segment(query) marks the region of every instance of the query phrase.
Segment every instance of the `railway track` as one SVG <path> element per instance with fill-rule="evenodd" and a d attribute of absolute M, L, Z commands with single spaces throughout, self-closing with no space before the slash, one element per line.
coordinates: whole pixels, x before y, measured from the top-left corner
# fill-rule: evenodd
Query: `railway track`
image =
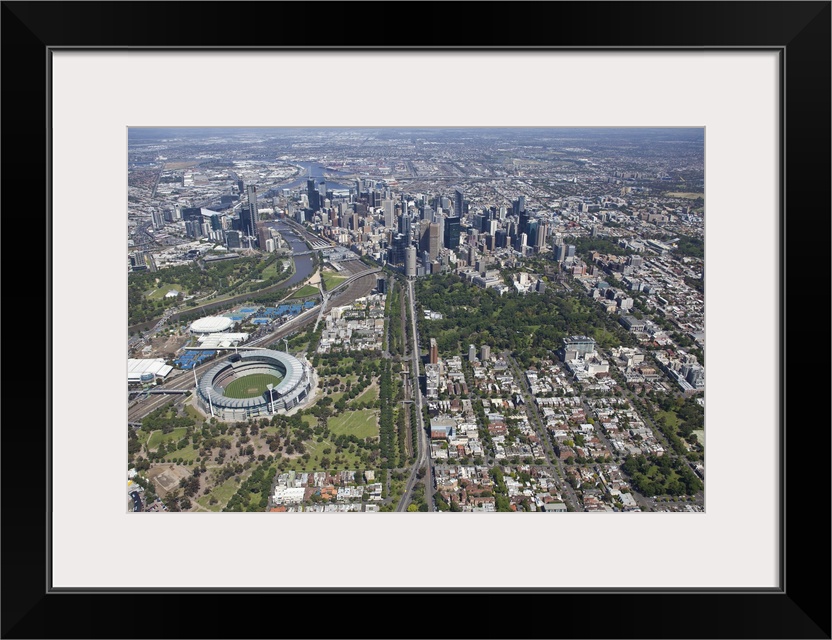
<path fill-rule="evenodd" d="M 346 287 L 344 291 L 337 294 L 331 298 L 330 302 L 338 306 L 349 304 L 355 300 L 368 294 L 374 288 L 376 281 L 375 274 L 361 262 L 367 272 L 366 276 L 357 279 Z M 251 343 L 265 348 L 286 336 L 303 328 L 316 319 L 319 310 L 315 307 L 304 313 L 309 315 L 301 317 L 295 322 L 290 321 L 291 326 L 285 325 L 261 340 Z M 139 401 L 128 409 L 128 422 L 139 423 L 141 419 L 153 411 L 174 399 L 169 395 L 160 393 Z M 172 380 L 159 386 L 159 390 L 186 390 L 194 387 L 194 374 L 191 370 L 182 373 Z M 195 367 L 197 378 L 213 365 L 216 361 L 212 360 Z"/>

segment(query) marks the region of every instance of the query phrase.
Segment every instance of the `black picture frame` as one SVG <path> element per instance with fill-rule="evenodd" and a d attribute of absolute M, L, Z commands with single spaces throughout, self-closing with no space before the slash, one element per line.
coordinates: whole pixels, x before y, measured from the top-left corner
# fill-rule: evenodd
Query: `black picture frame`
<path fill-rule="evenodd" d="M 50 356 L 43 339 L 60 312 L 49 308 L 50 205 L 48 184 L 50 51 L 62 48 L 100 49 L 134 47 L 194 49 L 274 47 L 276 35 L 255 17 L 277 9 L 282 24 L 279 47 L 408 48 L 579 48 L 735 50 L 765 48 L 779 51 L 784 88 L 781 98 L 782 212 L 781 282 L 784 293 L 781 344 L 760 347 L 780 350 L 781 377 L 781 540 L 781 588 L 771 591 L 663 593 L 585 590 L 566 593 L 401 591 L 382 605 L 401 612 L 402 627 L 392 629 L 368 623 L 364 615 L 321 615 L 338 597 L 355 606 L 375 592 L 369 590 L 281 594 L 281 608 L 291 607 L 293 616 L 314 621 L 308 628 L 309 637 L 440 636 L 707 638 L 830 638 L 829 492 L 830 434 L 822 405 L 807 413 L 796 380 L 807 370 L 828 380 L 828 348 L 785 350 L 786 343 L 802 344 L 807 330 L 800 306 L 788 317 L 786 303 L 813 305 L 795 296 L 807 276 L 829 267 L 830 120 L 830 2 L 717 2 L 407 3 L 408 23 L 402 25 L 389 3 L 2 2 L 3 198 L 7 214 L 28 222 L 6 226 L 3 299 L 29 311 L 47 305 L 45 316 L 26 315 L 26 340 L 6 340 L 2 369 L 7 387 L 24 372 L 42 379 Z M 285 634 L 285 617 L 268 613 L 278 595 L 256 592 L 258 615 L 239 616 L 241 594 L 216 591 L 165 598 L 170 592 L 116 593 L 105 590 L 64 594 L 50 592 L 47 544 L 51 460 L 36 453 L 48 450 L 49 416 L 42 411 L 50 380 L 41 390 L 21 392 L 27 402 L 4 406 L 2 440 L 2 638 L 196 637 L 246 637 Z M 20 252 L 20 232 L 43 241 L 46 260 L 35 250 Z M 125 627 L 113 630 L 102 610 L 116 613 Z M 228 611 L 228 616 L 193 615 L 194 611 Z M 813 345 L 829 332 L 810 329 Z M 817 291 L 817 302 L 827 304 L 828 287 Z M 813 424 L 810 445 L 803 441 L 806 424 Z M 807 231 L 822 241 L 823 247 L 807 242 Z M 786 373 L 794 388 L 787 405 Z M 548 11 L 557 16 L 557 25 L 541 17 Z M 44 357 L 32 357 L 39 345 L 45 348 Z M 470 25 L 459 25 L 462 15 L 470 16 Z M 622 605 L 636 615 L 620 615 Z M 245 610 L 256 609 L 247 598 Z"/>

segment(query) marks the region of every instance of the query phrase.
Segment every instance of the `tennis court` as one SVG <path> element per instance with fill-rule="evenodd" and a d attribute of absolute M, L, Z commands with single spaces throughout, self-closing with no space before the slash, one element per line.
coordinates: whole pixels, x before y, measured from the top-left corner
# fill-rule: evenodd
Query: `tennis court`
<path fill-rule="evenodd" d="M 174 365 L 178 366 L 180 369 L 189 370 L 193 368 L 202 362 L 214 356 L 218 352 L 211 350 L 187 350 L 174 361 Z"/>

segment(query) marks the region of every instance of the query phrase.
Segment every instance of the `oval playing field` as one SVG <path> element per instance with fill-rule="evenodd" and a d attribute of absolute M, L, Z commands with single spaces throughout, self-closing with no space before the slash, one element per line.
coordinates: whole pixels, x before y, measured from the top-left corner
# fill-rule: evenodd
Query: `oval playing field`
<path fill-rule="evenodd" d="M 235 398 L 249 398 L 261 396 L 267 391 L 267 385 L 270 384 L 277 386 L 283 378 L 275 375 L 256 373 L 257 374 L 246 375 L 232 381 L 224 388 L 223 393 L 226 397 Z"/>
<path fill-rule="evenodd" d="M 269 349 L 253 349 L 232 354 L 227 358 L 220 360 L 200 378 L 197 387 L 197 407 L 207 415 L 228 421 L 287 412 L 306 400 L 312 387 L 312 370 L 308 363 L 286 353 Z M 271 394 L 267 389 L 268 384 L 274 384 Z"/>

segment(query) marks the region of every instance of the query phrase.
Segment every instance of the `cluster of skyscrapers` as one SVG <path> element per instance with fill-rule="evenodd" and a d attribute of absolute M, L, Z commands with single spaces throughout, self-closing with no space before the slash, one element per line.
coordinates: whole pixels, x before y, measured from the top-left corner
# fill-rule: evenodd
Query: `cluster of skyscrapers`
<path fill-rule="evenodd" d="M 273 251 L 275 247 L 272 230 L 260 221 L 257 198 L 257 188 L 255 184 L 246 184 L 240 179 L 236 184 L 237 193 L 225 194 L 209 208 L 202 206 L 182 207 L 178 203 L 168 207 L 161 211 L 154 211 L 152 220 L 154 227 L 161 228 L 165 222 L 184 222 L 186 236 L 194 239 L 207 238 L 225 246 L 229 249 L 242 248 L 258 248 L 264 251 Z"/>
<path fill-rule="evenodd" d="M 342 244 L 351 244 L 372 235 L 380 252 L 376 257 L 401 269 L 410 278 L 442 270 L 451 254 L 457 254 L 474 266 L 477 260 L 475 251 L 458 253 L 461 247 L 478 248 L 487 251 L 509 248 L 524 254 L 545 248 L 548 238 L 548 221 L 535 219 L 526 208 L 524 196 L 520 196 L 509 206 L 479 208 L 471 211 L 461 188 L 454 189 L 451 195 L 405 194 L 394 196 L 390 185 L 382 181 L 358 179 L 351 186 L 328 190 L 327 182 L 309 177 L 304 186 L 293 192 L 283 190 L 282 196 L 287 196 L 285 213 L 301 223 L 312 222 L 323 235 L 332 237 Z M 231 194 L 222 195 L 220 201 L 208 203 L 212 208 L 202 206 L 182 207 L 174 205 L 157 214 L 159 227 L 163 221 L 184 221 L 186 235 L 193 238 L 208 238 L 229 248 L 258 248 L 264 251 L 273 251 L 275 247 L 272 229 L 259 219 L 257 186 L 238 180 Z M 275 198 L 275 214 L 283 216 Z"/>
<path fill-rule="evenodd" d="M 428 274 L 441 267 L 439 261 L 466 244 L 470 247 L 479 246 L 486 250 L 512 248 L 523 253 L 545 246 L 548 238 L 548 222 L 531 218 L 522 195 L 510 207 L 492 207 L 470 211 L 461 189 L 455 189 L 451 197 L 425 194 L 393 196 L 389 186 L 368 181 L 356 181 L 355 189 L 350 189 L 349 200 L 326 199 L 327 206 L 318 212 L 314 207 L 321 203 L 314 188 L 314 181 L 310 179 L 307 198 L 310 205 L 304 220 L 320 224 L 323 235 L 337 236 L 338 241 L 343 243 L 351 238 L 369 236 L 380 238 L 381 260 L 400 268 L 410 277 Z M 471 265 L 475 264 L 476 256 L 463 253 Z"/>

